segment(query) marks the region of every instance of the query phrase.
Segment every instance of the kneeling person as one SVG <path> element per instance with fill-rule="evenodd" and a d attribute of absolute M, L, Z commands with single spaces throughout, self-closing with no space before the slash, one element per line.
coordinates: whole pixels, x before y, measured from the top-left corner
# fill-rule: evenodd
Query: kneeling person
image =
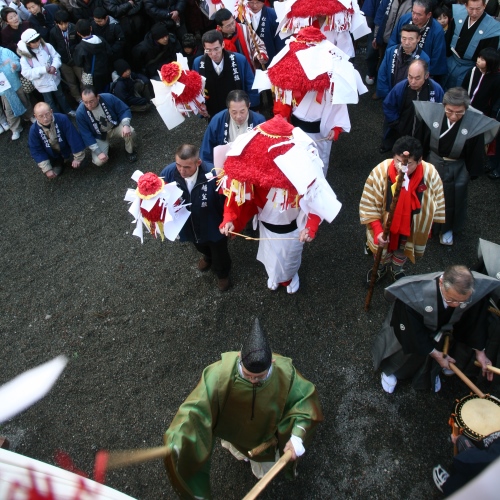
<path fill-rule="evenodd" d="M 116 137 L 124 140 L 127 159 L 131 162 L 137 161 L 137 155 L 134 149 L 135 130 L 130 126 L 132 115 L 129 107 L 122 101 L 109 93 L 97 94 L 93 88 L 87 86 L 82 93 L 82 100 L 76 112 L 77 123 L 85 145 L 92 151 L 92 162 L 99 167 L 108 161 L 109 142 Z"/>
<path fill-rule="evenodd" d="M 49 178 L 54 178 L 61 174 L 64 164 L 71 164 L 72 169 L 82 167 L 85 159 L 85 146 L 79 133 L 66 115 L 58 113 L 53 113 L 49 105 L 43 101 L 34 106 L 34 115 L 37 121 L 31 126 L 28 143 L 31 155 L 43 172 Z"/>

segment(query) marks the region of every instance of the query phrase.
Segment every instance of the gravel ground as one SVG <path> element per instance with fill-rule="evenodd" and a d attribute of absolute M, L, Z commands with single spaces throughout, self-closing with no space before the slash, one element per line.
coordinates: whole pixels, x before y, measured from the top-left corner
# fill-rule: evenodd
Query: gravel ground
<path fill-rule="evenodd" d="M 7 436 L 14 451 L 52 464 L 54 449 L 66 450 L 80 468 L 91 473 L 96 450 L 156 447 L 180 404 L 194 387 L 204 367 L 220 358 L 220 352 L 238 349 L 256 314 L 267 331 L 274 351 L 293 358 L 297 368 L 318 387 L 326 418 L 300 465 L 298 481 L 289 482 L 279 476 L 261 497 L 270 499 L 369 498 L 377 499 L 440 498 L 430 476 L 434 464 L 449 465 L 452 455 L 447 422 L 454 400 L 469 393 L 464 385 L 453 378 L 444 380 L 441 393 L 418 393 L 402 382 L 392 396 L 384 393 L 371 363 L 370 346 L 388 308 L 380 287 L 376 289 L 370 312 L 364 312 L 364 279 L 372 259 L 364 253 L 364 230 L 358 220 L 358 203 L 367 173 L 384 158 L 378 152 L 382 119 L 380 102 L 373 102 L 369 92 L 351 110 L 352 130 L 334 145 L 328 179 L 344 207 L 332 224 L 323 224 L 316 240 L 304 248 L 300 291 L 292 296 L 267 291 L 264 267 L 256 260 L 257 243 L 238 239 L 231 242 L 234 288 L 223 294 L 218 291 L 213 273 L 201 274 L 196 267 L 198 256 L 191 244 L 163 242 L 146 237 L 143 245 L 131 234 L 133 226 L 123 198 L 127 188 L 136 186 L 130 178 L 134 170 L 161 172 L 181 142 L 201 143 L 205 122 L 193 118 L 169 132 L 154 112 L 133 119 L 140 141 L 138 163 L 128 164 L 121 145 L 112 148 L 110 165 L 66 172 L 53 182 L 42 176 L 29 156 L 26 131 L 14 147 L 8 133 L 0 136 L 2 232 L 1 240 L 0 321 L 1 343 L 0 383 L 63 352 L 71 360 L 49 396 L 1 427 L 0 434 Z M 468 226 L 452 248 L 439 245 L 436 237 L 430 241 L 424 258 L 409 270 L 413 274 L 435 271 L 453 263 L 475 264 L 478 237 L 500 243 L 498 216 L 500 186 L 483 177 L 470 185 Z M 139 499 L 174 498 L 160 460 L 109 473 L 107 484 Z M 255 483 L 248 465 L 236 461 L 217 445 L 212 462 L 213 498 L 240 499 Z M 480 381 L 481 388 L 500 395 L 498 381 L 489 386 Z"/>

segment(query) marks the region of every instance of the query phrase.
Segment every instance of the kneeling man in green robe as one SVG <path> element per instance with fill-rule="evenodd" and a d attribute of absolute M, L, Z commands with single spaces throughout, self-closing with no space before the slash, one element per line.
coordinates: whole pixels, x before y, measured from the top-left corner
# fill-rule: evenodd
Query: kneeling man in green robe
<path fill-rule="evenodd" d="M 277 447 L 272 446 L 250 460 L 253 472 L 259 479 L 270 469 L 279 456 L 288 450 L 292 450 L 292 461 L 302 455 L 312 438 L 317 423 L 324 420 L 317 392 L 314 385 L 303 377 L 294 367 L 291 359 L 272 353 L 265 334 L 256 319 L 252 331 L 243 344 L 241 352 L 223 352 L 221 360 L 205 368 L 197 386 L 180 407 L 164 437 L 165 444 L 171 450 L 164 462 L 172 484 L 180 498 L 211 499 L 209 478 L 210 460 L 216 437 L 222 438 L 222 446 L 226 448 L 239 460 L 248 460 L 248 452 L 276 436 L 278 442 Z"/>

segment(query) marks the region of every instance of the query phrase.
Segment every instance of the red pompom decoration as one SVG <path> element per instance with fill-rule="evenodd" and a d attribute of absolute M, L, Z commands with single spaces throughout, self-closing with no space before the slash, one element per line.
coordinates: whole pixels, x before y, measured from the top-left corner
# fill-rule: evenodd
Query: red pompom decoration
<path fill-rule="evenodd" d="M 288 18 L 307 18 L 321 16 L 331 16 L 340 12 L 346 11 L 352 14 L 355 11 L 351 8 L 347 9 L 339 0 L 322 0 L 311 2 L 311 0 L 297 0 L 292 6 L 290 11 L 287 15 Z"/>
<path fill-rule="evenodd" d="M 308 44 L 295 41 L 289 43 L 289 52 L 275 65 L 268 69 L 268 77 L 273 85 L 283 90 L 292 90 L 305 94 L 310 91 L 322 92 L 330 87 L 330 79 L 326 73 L 320 75 L 313 80 L 308 79 L 296 55 L 298 51 L 308 49 Z M 316 27 L 311 29 L 319 31 Z M 306 30 L 311 30 L 309 26 Z"/>
<path fill-rule="evenodd" d="M 293 147 L 293 143 L 272 148 L 269 152 L 268 150 L 270 146 L 287 141 L 292 134 L 293 127 L 282 116 L 278 115 L 255 128 L 260 131 L 247 145 L 239 156 L 228 156 L 224 164 L 224 173 L 228 175 L 228 178 L 254 185 L 268 190 L 274 187 L 288 190 L 290 196 L 297 196 L 297 191 L 273 160 L 278 156 L 284 154 Z"/>
<path fill-rule="evenodd" d="M 151 197 L 159 193 L 163 189 L 164 183 L 156 174 L 149 172 L 144 174 L 139 178 L 138 183 L 137 191 L 139 196 L 143 198 L 147 197 Z"/>
<path fill-rule="evenodd" d="M 178 81 L 186 86 L 185 87 L 181 95 L 177 95 L 172 91 L 172 95 L 176 104 L 187 104 L 195 99 L 201 94 L 202 90 L 202 79 L 200 75 L 195 71 L 189 70 L 187 71 L 183 71 Z"/>
<path fill-rule="evenodd" d="M 181 65 L 177 62 L 173 62 L 168 64 L 163 65 L 160 72 L 162 81 L 167 85 L 172 85 L 178 81 L 182 74 L 182 69 Z"/>
<path fill-rule="evenodd" d="M 301 42 L 312 44 L 317 44 L 324 40 L 326 40 L 326 36 L 322 32 L 321 30 L 313 26 L 309 26 L 301 29 L 296 36 L 296 41 Z"/>

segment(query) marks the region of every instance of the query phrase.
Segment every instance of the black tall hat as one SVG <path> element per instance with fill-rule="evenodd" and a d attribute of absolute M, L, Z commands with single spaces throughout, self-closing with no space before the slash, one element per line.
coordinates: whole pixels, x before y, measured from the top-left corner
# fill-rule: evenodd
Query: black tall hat
<path fill-rule="evenodd" d="M 272 358 L 272 353 L 265 333 L 261 327 L 258 318 L 256 318 L 253 327 L 251 331 L 245 340 L 241 350 L 241 360 L 245 369 L 252 373 L 260 373 L 266 370 L 271 366 Z"/>

